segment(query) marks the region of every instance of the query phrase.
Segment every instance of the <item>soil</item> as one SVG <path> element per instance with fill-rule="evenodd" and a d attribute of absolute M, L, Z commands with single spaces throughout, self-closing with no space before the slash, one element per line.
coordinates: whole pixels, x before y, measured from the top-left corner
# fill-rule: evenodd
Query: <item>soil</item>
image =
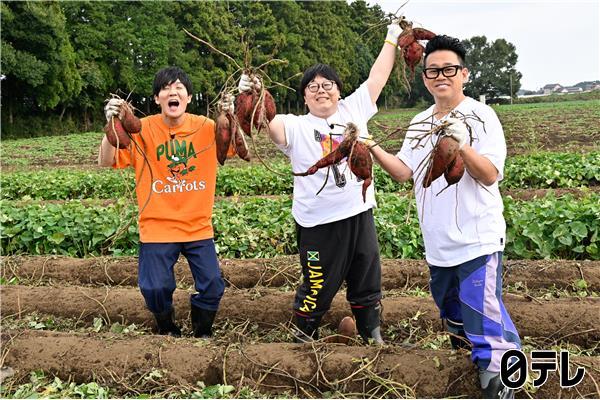
<path fill-rule="evenodd" d="M 70 286 L 42 287 L 10 285 L 2 287 L 2 315 L 20 317 L 34 311 L 45 314 L 75 319 L 91 325 L 94 318 L 103 318 L 109 325 L 115 321 L 125 325 L 133 323 L 153 327 L 153 316 L 145 307 L 143 299 L 137 288 L 101 288 Z M 557 342 L 566 337 L 569 342 L 585 346 L 591 346 L 600 341 L 600 298 L 570 298 L 547 300 L 533 299 L 511 294 L 505 296 L 505 304 L 521 335 L 538 339 L 544 342 Z M 249 320 L 266 328 L 290 323 L 294 292 L 284 292 L 274 289 L 264 289 L 250 290 L 227 289 L 221 302 L 217 319 L 221 323 L 227 320 L 237 323 Z M 442 329 L 437 309 L 431 297 L 387 295 L 382 301 L 383 311 L 382 330 L 392 325 L 401 326 L 405 324 L 425 330 L 438 331 Z M 343 317 L 351 314 L 344 292 L 340 292 L 335 298 L 329 311 L 323 319 L 323 324 L 337 326 Z M 174 296 L 175 315 L 180 323 L 189 318 L 189 291 L 176 289 Z M 399 340 L 403 340 L 411 331 L 405 329 L 405 335 L 400 335 Z"/>
<path fill-rule="evenodd" d="M 0 275 L 7 281 L 16 277 L 21 284 L 36 285 L 58 284 L 87 285 L 137 286 L 137 257 L 103 257 L 82 259 L 56 256 L 8 256 L 2 258 L 3 267 Z M 600 291 L 600 261 L 546 260 L 504 260 L 504 284 L 529 289 L 554 288 L 572 290 L 578 280 L 585 280 L 588 290 Z M 223 276 L 228 286 L 241 289 L 259 287 L 282 287 L 295 288 L 300 282 L 300 264 L 297 256 L 284 256 L 270 259 L 224 259 L 220 261 Z M 426 262 L 422 260 L 396 259 L 382 259 L 382 283 L 384 290 L 421 288 L 428 289 L 429 274 Z M 194 285 L 186 260 L 182 256 L 174 268 L 179 287 Z"/>
<path fill-rule="evenodd" d="M 35 370 L 79 383 L 96 382 L 111 389 L 111 397 L 135 397 L 141 393 L 164 398 L 179 394 L 181 389 L 197 390 L 199 380 L 206 385 L 229 384 L 239 390 L 244 387 L 277 397 L 321 398 L 326 397 L 381 398 L 479 396 L 477 372 L 466 351 L 453 352 L 442 328 L 437 309 L 427 291 L 428 269 L 423 260 L 382 260 L 384 290 L 382 332 L 387 345 L 383 347 L 364 346 L 358 336 L 347 345 L 335 343 L 338 337 L 331 336 L 341 319 L 351 314 L 344 291 L 339 292 L 322 322 L 322 341 L 301 345 L 292 343 L 292 304 L 300 273 L 297 256 L 247 260 L 221 260 L 222 271 L 228 285 L 217 315 L 214 338 L 207 340 L 192 339 L 189 318 L 189 296 L 193 291 L 191 275 L 185 259 L 180 259 L 175 269 L 179 282 L 174 297 L 176 322 L 182 326 L 184 337 L 177 339 L 153 334 L 154 317 L 147 309 L 137 286 L 137 257 L 76 259 L 64 257 L 9 256 L 1 258 L 3 284 L 0 290 L 2 318 L 2 365 L 17 373 L 3 381 L 7 391 L 29 381 L 29 373 Z M 541 349 L 583 349 L 588 357 L 571 356 L 569 365 L 585 366 L 586 374 L 582 383 L 571 389 L 560 389 L 557 373 L 551 373 L 549 381 L 532 394 L 536 397 L 580 398 L 600 398 L 600 360 L 598 346 L 600 339 L 600 297 L 576 297 L 576 286 L 584 279 L 589 291 L 600 290 L 600 262 L 557 260 L 505 260 L 505 281 L 515 293 L 504 293 L 505 303 L 521 336 Z M 133 328 L 120 334 L 110 333 L 115 322 Z M 26 329 L 48 319 L 56 321 L 35 331 Z M 533 289 L 546 291 L 544 297 L 532 297 Z M 528 398 L 533 392 L 517 391 L 517 398 Z M 97 318 L 104 320 L 103 328 L 96 331 Z"/>
<path fill-rule="evenodd" d="M 457 396 L 472 398 L 479 397 L 477 373 L 466 352 L 412 349 L 396 346 L 374 347 L 314 343 L 306 344 L 273 343 L 269 344 L 233 344 L 225 346 L 214 346 L 211 341 L 150 336 L 138 337 L 103 335 L 96 336 L 65 333 L 24 331 L 16 333 L 4 331 L 1 339 L 9 348 L 4 361 L 25 378 L 25 371 L 41 369 L 62 378 L 83 382 L 93 381 L 116 388 L 117 392 L 130 393 L 131 387 L 143 382 L 146 392 L 160 392 L 163 397 L 168 397 L 165 388 L 186 388 L 201 381 L 208 385 L 222 383 L 252 387 L 264 393 L 305 398 L 323 398 L 328 393 L 343 393 L 351 397 L 368 397 L 403 398 L 407 397 L 438 398 Z M 550 374 L 550 380 L 538 390 L 535 397 L 581 398 L 598 396 L 597 382 L 600 377 L 600 359 L 596 357 L 571 357 L 570 366 L 583 366 L 587 372 L 582 382 L 573 389 L 560 389 L 557 374 Z M 149 379 L 154 371 L 160 371 L 160 375 Z M 517 392 L 517 397 L 525 397 L 524 393 Z"/>

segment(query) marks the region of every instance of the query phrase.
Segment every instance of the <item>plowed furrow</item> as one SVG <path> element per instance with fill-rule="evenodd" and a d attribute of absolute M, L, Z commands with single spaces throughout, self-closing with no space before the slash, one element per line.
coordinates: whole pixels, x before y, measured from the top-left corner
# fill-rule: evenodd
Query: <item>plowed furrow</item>
<path fill-rule="evenodd" d="M 135 286 L 137 282 L 137 259 L 133 257 L 80 259 L 64 257 L 13 256 L 3 258 L 2 276 L 7 280 L 16 277 L 32 284 L 67 283 L 78 285 L 88 285 Z M 507 260 L 505 264 L 504 285 L 519 285 L 525 288 L 534 289 L 554 287 L 561 289 L 571 289 L 579 280 L 584 280 L 589 290 L 600 291 L 600 261 L 549 260 Z M 221 267 L 224 277 L 230 286 L 236 288 L 297 286 L 300 278 L 300 268 L 296 257 L 280 257 L 271 259 L 221 260 Z M 429 273 L 426 263 L 421 260 L 393 260 L 387 259 L 382 261 L 382 283 L 384 290 L 413 288 L 418 287 L 424 288 L 428 287 Z M 194 285 L 187 263 L 183 258 L 175 266 L 176 276 L 181 285 Z"/>
<path fill-rule="evenodd" d="M 419 350 L 390 346 L 384 348 L 325 344 L 233 344 L 222 347 L 213 346 L 211 341 L 180 339 L 153 336 L 139 337 L 80 335 L 61 333 L 24 331 L 26 332 L 3 332 L 2 339 L 8 351 L 3 364 L 17 370 L 16 379 L 26 380 L 28 371 L 39 370 L 81 383 L 92 381 L 131 393 L 131 389 L 156 390 L 170 386 L 189 387 L 201 381 L 208 385 L 222 383 L 253 387 L 263 393 L 281 394 L 285 391 L 301 398 L 324 397 L 326 393 L 338 391 L 348 396 L 364 398 L 370 396 L 393 398 L 405 397 L 438 398 L 457 396 L 472 398 L 479 397 L 476 371 L 465 352 L 457 353 L 441 350 Z M 596 357 L 571 357 L 571 364 L 586 367 L 585 379 L 575 388 L 568 390 L 559 388 L 558 375 L 551 373 L 549 381 L 534 394 L 538 398 L 565 398 L 598 397 L 596 382 L 600 380 L 600 359 Z M 162 374 L 150 380 L 143 379 L 157 369 Z M 516 397 L 527 397 L 525 393 L 519 392 Z"/>
<path fill-rule="evenodd" d="M 12 315 L 18 317 L 34 311 L 59 316 L 79 319 L 90 322 L 97 316 L 111 322 L 130 323 L 153 325 L 153 316 L 145 308 L 143 298 L 136 288 L 42 287 L 32 287 L 11 285 L 2 287 L 2 316 Z M 567 298 L 548 301 L 530 300 L 514 295 L 506 295 L 505 303 L 521 336 L 544 338 L 553 341 L 564 339 L 577 344 L 589 345 L 600 340 L 600 298 Z M 240 291 L 228 289 L 221 302 L 217 320 L 227 319 L 237 321 L 250 320 L 258 324 L 273 325 L 290 322 L 294 293 L 264 289 L 260 291 Z M 412 324 L 425 328 L 440 329 L 439 315 L 431 298 L 390 296 L 382 300 L 384 327 L 408 319 Z M 325 316 L 324 323 L 338 324 L 342 317 L 351 313 L 343 293 L 338 293 L 329 312 Z M 189 293 L 178 289 L 173 297 L 178 319 L 189 318 Z"/>

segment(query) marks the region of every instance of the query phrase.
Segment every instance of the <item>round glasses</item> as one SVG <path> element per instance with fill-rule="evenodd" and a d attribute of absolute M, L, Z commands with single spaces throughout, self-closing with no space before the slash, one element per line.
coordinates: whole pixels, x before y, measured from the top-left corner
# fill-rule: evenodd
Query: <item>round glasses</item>
<path fill-rule="evenodd" d="M 422 71 L 427 79 L 436 79 L 439 75 L 441 71 L 444 77 L 453 77 L 457 75 L 458 70 L 464 67 L 460 65 L 453 65 L 437 68 L 426 68 Z"/>
<path fill-rule="evenodd" d="M 320 84 L 315 82 L 311 83 L 306 86 L 309 92 L 314 93 L 318 92 L 319 88 L 322 87 L 324 91 L 328 91 L 332 90 L 335 84 L 335 81 L 325 81 Z"/>

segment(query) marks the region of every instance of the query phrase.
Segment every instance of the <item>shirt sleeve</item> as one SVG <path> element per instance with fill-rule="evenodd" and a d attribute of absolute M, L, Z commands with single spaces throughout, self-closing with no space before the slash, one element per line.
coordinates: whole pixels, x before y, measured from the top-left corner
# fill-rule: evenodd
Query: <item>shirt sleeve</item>
<path fill-rule="evenodd" d="M 282 119 L 284 127 L 284 133 L 286 140 L 286 145 L 282 145 L 278 144 L 276 145 L 285 155 L 289 157 L 292 149 L 295 137 L 296 130 L 296 126 L 298 126 L 298 116 L 291 114 L 282 115 Z"/>
<path fill-rule="evenodd" d="M 415 169 L 419 165 L 413 165 L 413 145 L 414 145 L 412 137 L 419 132 L 415 132 L 408 130 L 405 135 L 401 148 L 395 157 L 399 158 L 414 174 Z M 421 114 L 419 114 L 411 120 L 410 125 L 412 126 L 418 121 L 423 119 Z M 416 127 L 419 128 L 419 126 Z"/>
<path fill-rule="evenodd" d="M 368 89 L 368 85 L 365 81 L 356 91 L 342 100 L 339 101 L 360 118 L 365 121 L 368 121 L 371 117 L 377 113 L 378 109 L 376 104 L 372 102 Z"/>
<path fill-rule="evenodd" d="M 498 171 L 498 181 L 503 180 L 503 172 L 507 151 L 503 129 L 499 120 L 495 112 L 490 107 L 483 119 L 484 125 L 478 122 L 475 131 L 477 135 L 476 140 L 473 144 L 474 149 L 481 155 L 487 158 L 495 166 Z"/>

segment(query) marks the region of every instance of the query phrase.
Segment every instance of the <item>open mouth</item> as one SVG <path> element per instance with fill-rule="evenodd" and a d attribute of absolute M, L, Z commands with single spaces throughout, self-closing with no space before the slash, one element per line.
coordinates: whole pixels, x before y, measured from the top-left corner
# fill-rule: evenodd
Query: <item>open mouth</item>
<path fill-rule="evenodd" d="M 176 111 L 179 106 L 179 101 L 175 99 L 172 99 L 168 101 L 168 106 L 169 110 L 174 111 Z"/>

